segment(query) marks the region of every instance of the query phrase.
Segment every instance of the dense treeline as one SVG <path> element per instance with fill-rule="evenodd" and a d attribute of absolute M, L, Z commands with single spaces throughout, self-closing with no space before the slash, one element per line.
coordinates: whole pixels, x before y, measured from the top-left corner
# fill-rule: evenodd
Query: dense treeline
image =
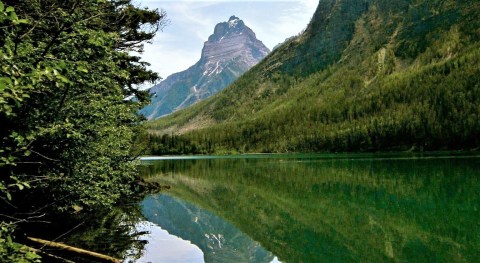
<path fill-rule="evenodd" d="M 102 209 L 109 209 L 123 197 L 130 193 L 137 173 L 136 163 L 131 156 L 131 146 L 141 120 L 136 113 L 143 105 L 147 94 L 134 89 L 135 85 L 158 79 L 158 75 L 146 69 L 147 64 L 141 61 L 139 57 L 130 55 L 132 51 L 141 52 L 143 42 L 150 40 L 166 21 L 164 11 L 137 8 L 128 0 L 75 0 L 71 1 L 51 0 L 42 1 L 28 0 L 1 0 L 0 5 L 0 157 L 0 262 L 19 262 L 38 261 L 37 257 L 24 247 L 13 242 L 10 235 L 14 227 L 25 229 L 30 221 L 48 221 L 51 214 L 58 213 L 62 216 Z M 129 101 L 124 99 L 134 94 L 139 100 Z"/>
<path fill-rule="evenodd" d="M 475 1 L 420 1 L 415 7 L 401 0 L 393 2 L 370 1 L 368 6 L 359 6 L 348 1 L 338 5 L 332 5 L 333 1 L 320 2 L 320 6 L 305 33 L 287 42 L 222 93 L 191 108 L 147 124 L 154 134 L 178 130 L 183 137 L 202 147 L 208 144 L 218 152 L 292 152 L 334 151 L 425 150 L 460 149 L 477 149 L 480 145 L 480 84 L 479 19 L 479 3 Z M 329 54 L 330 59 L 308 51 L 308 47 L 317 45 L 318 50 L 337 44 L 341 46 L 341 55 Z M 353 7 L 356 13 L 342 20 L 337 15 Z M 299 65 L 303 61 L 309 65 L 307 71 L 303 70 L 306 64 Z M 337 30 L 340 35 L 330 38 Z M 347 44 L 341 39 L 350 39 Z M 295 73 L 298 68 L 303 74 Z"/>
<path fill-rule="evenodd" d="M 143 142 L 144 151 L 141 153 L 144 155 L 175 155 L 198 154 L 210 154 L 214 152 L 213 144 L 207 142 L 203 145 L 202 145 L 182 136 L 172 134 L 170 135 L 166 134 L 159 136 L 148 134 L 136 139 Z"/>

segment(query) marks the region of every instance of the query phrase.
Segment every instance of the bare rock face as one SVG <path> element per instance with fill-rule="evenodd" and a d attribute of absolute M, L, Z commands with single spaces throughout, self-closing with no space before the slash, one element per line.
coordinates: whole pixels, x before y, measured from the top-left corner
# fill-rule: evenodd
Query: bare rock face
<path fill-rule="evenodd" d="M 243 58 L 247 65 L 252 66 L 271 52 L 264 46 L 262 42 L 257 39 L 255 33 L 249 28 L 238 17 L 232 16 L 228 22 L 221 23 L 216 25 L 213 35 L 210 36 L 208 41 L 206 42 L 202 51 L 202 58 L 208 60 L 207 64 L 215 64 L 219 61 L 221 63 L 239 57 Z"/>
<path fill-rule="evenodd" d="M 154 94 L 151 103 L 140 111 L 148 119 L 154 119 L 169 114 L 174 111 L 184 108 L 208 97 L 220 91 L 229 85 L 241 75 L 255 65 L 262 59 L 268 55 L 270 51 L 261 41 L 257 39 L 255 33 L 241 20 L 235 16 L 231 16 L 229 21 L 220 23 L 215 26 L 214 32 L 204 44 L 200 60 L 188 69 L 178 73 L 173 74 L 157 85 L 150 89 L 150 93 Z"/>

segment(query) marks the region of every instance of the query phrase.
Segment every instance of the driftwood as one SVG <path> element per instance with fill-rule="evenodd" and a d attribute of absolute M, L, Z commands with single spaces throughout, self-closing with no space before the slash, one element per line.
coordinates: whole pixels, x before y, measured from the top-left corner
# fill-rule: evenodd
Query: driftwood
<path fill-rule="evenodd" d="M 78 248 L 72 246 L 66 245 L 62 243 L 54 242 L 37 238 L 29 237 L 27 238 L 32 241 L 49 247 L 62 249 L 68 251 L 97 258 L 98 259 L 103 260 L 109 262 L 113 262 L 118 263 L 121 261 L 120 260 L 109 256 L 94 252 Z"/>

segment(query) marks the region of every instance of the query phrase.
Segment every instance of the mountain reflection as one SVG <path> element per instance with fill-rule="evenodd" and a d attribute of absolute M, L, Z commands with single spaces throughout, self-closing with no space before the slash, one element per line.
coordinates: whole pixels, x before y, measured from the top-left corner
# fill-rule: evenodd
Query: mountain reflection
<path fill-rule="evenodd" d="M 145 199 L 142 203 L 142 212 L 148 221 L 155 223 L 170 234 L 189 241 L 200 248 L 203 252 L 205 262 L 271 262 L 274 257 L 271 253 L 262 248 L 259 244 L 243 233 L 237 228 L 230 223 L 219 217 L 203 209 L 192 204 L 164 194 L 159 194 Z"/>
<path fill-rule="evenodd" d="M 188 202 L 214 213 L 216 218 L 225 218 L 284 262 L 475 262 L 480 256 L 480 209 L 480 157 L 420 157 L 404 154 L 399 156 L 381 155 L 342 155 L 338 158 L 307 155 L 278 156 L 255 158 L 225 158 L 165 160 L 147 162 L 145 172 L 148 180 L 172 186 L 168 193 L 176 198 L 162 195 L 145 201 L 153 208 L 157 199 L 171 199 L 172 207 L 154 217 L 152 211 L 144 209 L 146 215 L 177 232 L 178 224 L 189 233 L 201 233 L 192 236 L 202 240 L 192 241 L 205 251 L 218 249 L 224 240 L 217 233 L 226 237 L 228 232 L 223 220 L 213 223 L 195 223 L 196 218 L 201 221 L 203 214 L 182 202 Z M 236 246 L 245 249 L 241 254 L 244 258 L 254 257 L 255 246 L 241 242 Z M 209 252 L 210 260 L 225 261 Z M 264 256 L 267 262 L 272 256 Z M 247 259 L 239 262 L 252 262 Z M 218 232 L 217 227 L 225 230 Z M 176 210 L 188 211 L 180 213 Z"/>

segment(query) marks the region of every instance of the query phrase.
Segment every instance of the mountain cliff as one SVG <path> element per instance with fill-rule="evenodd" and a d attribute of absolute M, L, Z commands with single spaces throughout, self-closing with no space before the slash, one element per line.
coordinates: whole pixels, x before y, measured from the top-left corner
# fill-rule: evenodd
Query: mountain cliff
<path fill-rule="evenodd" d="M 428 0 L 322 0 L 305 32 L 285 42 L 227 89 L 187 110 L 178 112 L 167 118 L 147 124 L 152 134 L 176 133 L 189 140 L 198 148 L 208 151 L 272 152 L 408 150 L 474 149 L 480 146 L 480 22 L 480 1 Z"/>
<path fill-rule="evenodd" d="M 144 108 L 141 113 L 149 119 L 154 119 L 168 114 L 176 110 L 184 108 L 208 97 L 218 92 L 223 89 L 266 56 L 270 51 L 261 41 L 257 39 L 255 33 L 241 20 L 235 16 L 231 16 L 228 22 L 223 22 L 216 25 L 213 33 L 204 44 L 200 60 L 197 63 L 186 70 L 172 75 L 168 77 L 163 81 L 150 89 L 150 93 L 154 94 L 151 104 Z"/>

